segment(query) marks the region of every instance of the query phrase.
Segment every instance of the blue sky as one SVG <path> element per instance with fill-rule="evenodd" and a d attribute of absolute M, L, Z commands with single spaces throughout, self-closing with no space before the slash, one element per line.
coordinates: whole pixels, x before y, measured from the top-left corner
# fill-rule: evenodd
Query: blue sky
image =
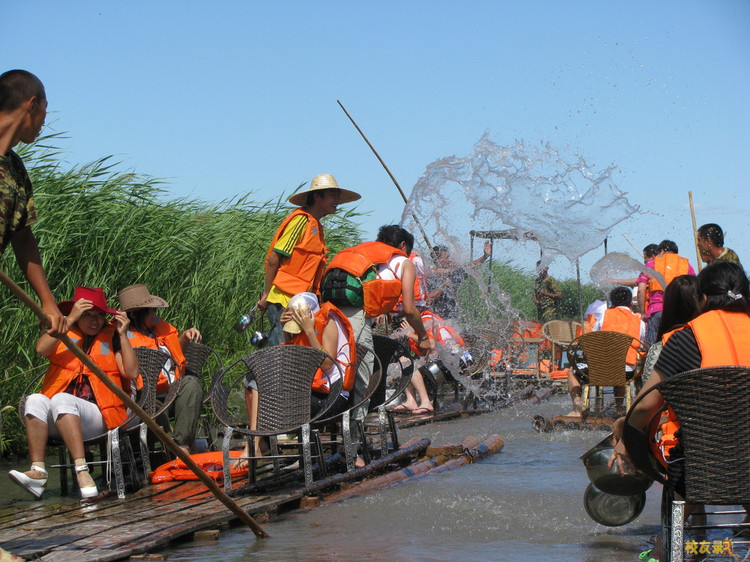
<path fill-rule="evenodd" d="M 391 2 L 299 2 L 182 1 L 76 2 L 4 0 L 0 8 L 4 31 L 0 36 L 4 69 L 25 68 L 37 74 L 46 84 L 50 106 L 47 132 L 65 132 L 70 138 L 60 143 L 71 166 L 113 154 L 125 169 L 166 179 L 170 193 L 218 202 L 252 192 L 258 202 L 273 199 L 322 172 L 334 173 L 341 186 L 361 192 L 365 235 L 373 238 L 379 225 L 399 221 L 404 205 L 392 182 L 336 103 L 340 99 L 370 139 L 408 195 L 429 164 L 443 157 L 468 155 L 485 131 L 501 147 L 522 139 L 530 143 L 546 142 L 571 150 L 599 168 L 617 164 L 616 183 L 644 213 L 617 226 L 612 232 L 609 249 L 634 254 L 623 234 L 637 247 L 670 237 L 694 263 L 688 191 L 693 193 L 698 224 L 717 221 L 728 232 L 727 243 L 750 263 L 746 216 L 749 210 L 747 169 L 750 123 L 747 95 L 750 89 L 750 2 L 457 1 Z M 573 275 L 571 266 L 558 259 L 550 271 L 561 278 Z M 601 255 L 594 252 L 581 261 L 584 269 Z M 521 266 L 533 266 L 535 251 Z"/>

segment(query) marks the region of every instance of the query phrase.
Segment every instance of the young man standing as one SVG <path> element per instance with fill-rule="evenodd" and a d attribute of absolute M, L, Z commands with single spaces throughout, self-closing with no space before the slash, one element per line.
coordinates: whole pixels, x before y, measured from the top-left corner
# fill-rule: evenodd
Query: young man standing
<path fill-rule="evenodd" d="M 291 196 L 288 202 L 300 207 L 289 214 L 280 225 L 270 245 L 265 262 L 265 287 L 257 303 L 259 309 L 264 310 L 269 321 L 269 345 L 278 345 L 284 340 L 280 317 L 282 312 L 293 295 L 304 292 L 319 294 L 321 278 L 327 262 L 327 249 L 320 219 L 334 213 L 339 205 L 360 199 L 360 195 L 352 191 L 341 189 L 331 174 L 319 174 L 312 179 L 309 189 Z"/>
<path fill-rule="evenodd" d="M 41 301 L 42 308 L 50 320 L 50 336 L 67 332 L 65 318 L 59 310 L 50 289 L 42 264 L 37 242 L 30 227 L 36 220 L 36 213 L 31 182 L 21 158 L 12 150 L 19 142 L 32 143 L 40 133 L 46 117 L 47 101 L 43 84 L 35 75 L 23 70 L 11 70 L 0 75 L 0 205 L 0 255 L 10 243 L 13 247 L 19 266 Z"/>

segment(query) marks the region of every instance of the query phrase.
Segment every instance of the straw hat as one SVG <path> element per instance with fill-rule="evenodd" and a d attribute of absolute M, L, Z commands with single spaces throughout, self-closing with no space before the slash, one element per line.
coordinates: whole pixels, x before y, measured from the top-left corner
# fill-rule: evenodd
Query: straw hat
<path fill-rule="evenodd" d="M 107 303 L 103 288 L 92 288 L 77 286 L 74 292 L 73 300 L 62 301 L 58 305 L 59 310 L 65 315 L 69 314 L 75 302 L 81 299 L 92 300 L 94 310 L 110 314 L 115 314 L 117 310 L 107 306 Z"/>
<path fill-rule="evenodd" d="M 329 174 L 319 174 L 312 179 L 309 189 L 292 195 L 288 200 L 292 204 L 298 206 L 303 206 L 306 201 L 308 193 L 320 190 L 331 189 L 339 189 L 341 194 L 340 203 L 342 204 L 352 202 L 360 199 L 361 197 L 358 193 L 348 190 L 340 188 L 337 183 L 333 175 Z"/>
<path fill-rule="evenodd" d="M 168 303 L 163 299 L 150 293 L 146 285 L 142 284 L 136 284 L 125 287 L 117 294 L 121 309 L 128 311 L 146 308 L 165 308 L 169 307 Z"/>
<path fill-rule="evenodd" d="M 315 294 L 308 292 L 304 292 L 294 295 L 290 300 L 288 306 L 296 310 L 300 315 L 313 314 L 317 313 L 320 309 L 317 297 Z M 297 334 L 301 332 L 301 328 L 295 321 L 291 320 L 285 323 L 282 330 L 291 334 Z"/>

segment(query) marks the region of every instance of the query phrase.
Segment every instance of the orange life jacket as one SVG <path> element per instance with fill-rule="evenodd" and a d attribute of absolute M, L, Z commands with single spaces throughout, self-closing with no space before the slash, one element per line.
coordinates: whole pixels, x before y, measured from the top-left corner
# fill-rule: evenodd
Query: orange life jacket
<path fill-rule="evenodd" d="M 186 365 L 186 360 L 179 341 L 179 332 L 174 326 L 160 319 L 159 321 L 152 329 L 154 333 L 154 337 L 149 336 L 139 331 L 132 328 L 128 330 L 127 335 L 132 347 L 145 347 L 158 350 L 160 346 L 166 347 L 172 359 L 176 364 L 174 376 L 175 381 L 183 375 Z M 157 383 L 157 393 L 160 394 L 167 392 L 169 388 L 170 382 L 166 374 L 162 371 L 159 375 Z M 143 382 L 140 373 L 136 381 L 137 389 L 143 388 Z"/>
<path fill-rule="evenodd" d="M 369 270 L 380 265 L 387 265 L 394 256 L 407 256 L 401 250 L 381 242 L 372 241 L 363 243 L 353 247 L 342 250 L 333 258 L 328 266 L 328 271 L 335 269 L 341 269 L 360 279 L 363 292 L 365 317 L 374 317 L 392 311 L 402 292 L 402 284 L 398 272 L 394 271 L 395 279 L 389 280 L 379 278 L 364 281 L 360 278 Z"/>
<path fill-rule="evenodd" d="M 315 321 L 315 331 L 320 343 L 322 343 L 323 332 L 330 319 L 333 319 L 341 330 L 339 330 L 339 338 L 337 342 L 337 350 L 335 358 L 343 370 L 343 377 L 342 390 L 348 392 L 353 389 L 356 375 L 356 341 L 354 331 L 347 317 L 332 303 L 323 303 L 314 317 Z M 327 394 L 330 390 L 328 378 L 323 370 L 319 368 L 315 375 L 312 385 L 313 391 Z M 305 333 L 301 332 L 293 337 L 288 343 L 293 344 L 310 346 L 310 342 Z"/>
<path fill-rule="evenodd" d="M 149 477 L 150 481 L 154 484 L 178 480 L 199 480 L 196 475 L 181 459 L 175 459 L 160 466 L 150 473 Z M 218 482 L 222 482 L 224 477 L 223 470 L 223 458 L 222 451 L 214 451 L 190 455 L 191 459 L 199 466 L 214 480 Z M 230 469 L 232 481 L 248 474 L 249 468 L 246 467 L 242 469 Z M 240 450 L 229 451 L 230 458 L 235 459 L 242 455 Z"/>
<path fill-rule="evenodd" d="M 429 293 L 426 288 L 423 277 L 422 277 L 417 270 L 417 275 L 415 276 L 414 287 L 414 304 L 420 307 L 425 307 L 429 306 Z M 403 295 L 400 295 L 396 306 L 396 310 L 403 310 Z M 414 259 L 421 257 L 414 250 L 409 254 L 409 259 L 414 263 Z"/>
<path fill-rule="evenodd" d="M 673 253 L 665 253 L 654 258 L 654 265 L 653 269 L 663 275 L 666 281 L 667 285 L 677 276 L 684 275 L 689 273 L 689 263 L 688 259 Z M 646 296 L 648 300 L 648 294 L 657 291 L 663 291 L 664 287 L 654 278 L 650 277 L 647 286 L 647 291 Z"/>
<path fill-rule="evenodd" d="M 282 235 L 287 225 L 296 217 L 302 215 L 307 216 L 307 223 L 305 231 L 300 240 L 296 244 L 290 257 L 283 261 L 272 283 L 280 290 L 287 294 L 292 295 L 302 292 L 312 292 L 319 294 L 320 284 L 327 259 L 328 250 L 325 245 L 323 229 L 318 220 L 310 214 L 301 209 L 297 209 L 289 214 L 281 223 L 273 238 L 266 256 L 265 263 L 267 268 L 269 259 L 277 242 Z"/>
<path fill-rule="evenodd" d="M 639 316 L 633 313 L 630 309 L 619 307 L 607 309 L 604 313 L 602 321 L 602 330 L 620 332 L 635 338 L 630 348 L 626 357 L 626 363 L 632 366 L 636 364 L 637 360 L 637 350 L 640 346 L 641 320 Z"/>
<path fill-rule="evenodd" d="M 692 330 L 701 353 L 701 368 L 724 366 L 745 366 L 750 365 L 750 316 L 744 313 L 715 310 L 702 314 L 687 324 Z M 658 444 L 664 458 L 668 457 L 670 451 L 678 441 L 675 434 L 679 428 L 679 423 L 674 412 L 670 407 L 662 414 L 662 418 L 666 416 L 666 421 L 661 421 L 661 435 Z M 663 339 L 664 345 L 674 331 L 665 334 Z M 658 459 L 666 466 L 666 462 L 657 455 Z"/>
<path fill-rule="evenodd" d="M 87 376 L 98 407 L 109 430 L 120 425 L 127 417 L 126 408 L 120 399 L 105 386 L 103 382 L 68 349 L 63 342 L 59 342 L 49 358 L 50 364 L 42 384 L 41 393 L 50 398 L 54 395 L 65 391 L 73 380 L 80 376 Z M 115 359 L 115 354 L 112 349 L 112 338 L 116 329 L 112 326 L 107 324 L 95 337 L 92 345 L 87 354 L 110 378 L 128 394 L 130 394 L 130 381 L 121 375 Z M 73 328 L 67 334 L 77 345 L 82 341 L 83 335 L 77 328 Z"/>

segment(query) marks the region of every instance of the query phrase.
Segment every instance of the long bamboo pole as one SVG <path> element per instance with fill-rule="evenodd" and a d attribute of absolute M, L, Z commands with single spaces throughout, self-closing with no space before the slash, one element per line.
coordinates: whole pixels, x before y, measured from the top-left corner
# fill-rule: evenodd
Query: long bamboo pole
<path fill-rule="evenodd" d="M 337 102 L 346 115 L 360 134 L 386 171 L 398 190 L 405 204 L 409 203 L 401 187 L 383 160 L 363 132 L 339 100 Z M 421 223 L 414 212 L 410 211 L 411 215 L 418 227 L 427 245 L 428 249 L 433 248 Z"/>
<path fill-rule="evenodd" d="M 702 269 L 702 262 L 700 250 L 698 243 L 697 226 L 695 216 L 692 192 L 690 191 L 688 192 L 689 198 L 690 208 L 692 220 L 693 231 L 694 237 L 694 241 L 697 257 L 697 266 L 699 273 Z"/>
<path fill-rule="evenodd" d="M 86 365 L 108 389 L 112 392 L 153 431 L 157 438 L 161 440 L 169 450 L 184 462 L 187 466 L 209 489 L 214 495 L 218 499 L 244 523 L 248 525 L 258 538 L 264 538 L 269 536 L 258 524 L 254 519 L 221 490 L 217 483 L 200 468 L 191 457 L 180 448 L 146 412 L 94 363 L 92 359 L 65 334 L 59 338 L 72 353 Z M 12 293 L 31 309 L 42 322 L 49 325 L 49 319 L 39 305 L 19 286 L 0 269 L 0 281 L 9 288 Z"/>

